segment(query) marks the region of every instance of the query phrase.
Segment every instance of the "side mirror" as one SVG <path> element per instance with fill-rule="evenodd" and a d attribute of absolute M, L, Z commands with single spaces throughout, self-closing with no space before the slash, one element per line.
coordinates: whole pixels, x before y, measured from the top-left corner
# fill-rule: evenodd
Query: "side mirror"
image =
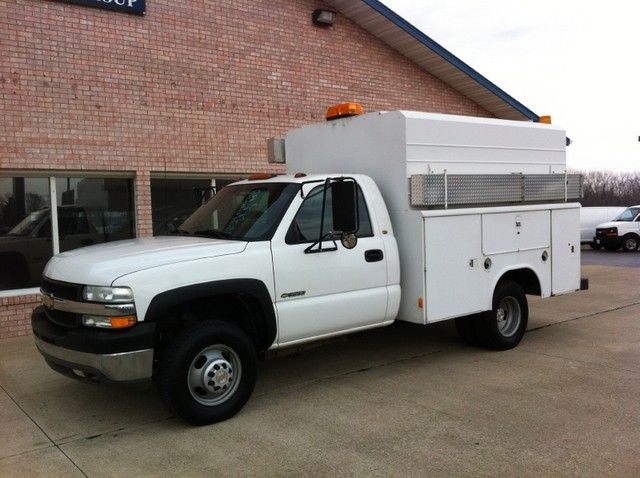
<path fill-rule="evenodd" d="M 333 223 L 333 231 L 343 233 L 356 233 L 359 227 L 358 202 L 358 192 L 356 183 L 352 180 L 344 180 L 331 183 Z"/>

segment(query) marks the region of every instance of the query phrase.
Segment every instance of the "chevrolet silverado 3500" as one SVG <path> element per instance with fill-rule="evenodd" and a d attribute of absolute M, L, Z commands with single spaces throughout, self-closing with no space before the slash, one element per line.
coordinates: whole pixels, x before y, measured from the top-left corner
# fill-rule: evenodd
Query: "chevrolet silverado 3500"
<path fill-rule="evenodd" d="M 52 368 L 77 378 L 131 384 L 154 381 L 169 407 L 190 423 L 205 424 L 227 419 L 239 411 L 251 395 L 255 383 L 258 357 L 267 350 L 388 325 L 399 320 L 425 325 L 454 318 L 459 335 L 470 344 L 501 350 L 515 347 L 523 337 L 528 321 L 527 294 L 545 297 L 581 290 L 579 215 L 580 179 L 565 172 L 565 131 L 550 125 L 501 120 L 397 111 L 346 117 L 293 130 L 280 141 L 290 175 L 256 175 L 224 188 L 183 223 L 173 236 L 135 239 L 87 247 L 55 255 L 46 266 L 42 280 L 42 305 L 33 311 L 32 324 L 37 347 Z"/>

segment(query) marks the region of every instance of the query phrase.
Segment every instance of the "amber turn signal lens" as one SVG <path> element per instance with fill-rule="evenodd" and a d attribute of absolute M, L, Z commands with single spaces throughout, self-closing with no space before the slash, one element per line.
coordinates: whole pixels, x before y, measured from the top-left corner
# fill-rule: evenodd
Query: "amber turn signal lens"
<path fill-rule="evenodd" d="M 110 317 L 111 323 L 111 328 L 116 329 L 123 328 L 127 328 L 135 325 L 137 321 L 136 316 L 124 316 L 120 317 Z"/>
<path fill-rule="evenodd" d="M 275 174 L 269 173 L 257 173 L 250 175 L 247 180 L 265 180 L 270 179 L 276 176 Z"/>
<path fill-rule="evenodd" d="M 545 115 L 539 117 L 539 123 L 546 124 L 552 124 L 551 116 L 547 115 Z"/>

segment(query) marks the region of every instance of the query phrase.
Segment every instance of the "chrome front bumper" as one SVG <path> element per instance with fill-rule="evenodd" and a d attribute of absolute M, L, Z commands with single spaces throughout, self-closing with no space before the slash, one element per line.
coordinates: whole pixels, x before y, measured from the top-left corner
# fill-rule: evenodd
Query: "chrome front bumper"
<path fill-rule="evenodd" d="M 58 371 L 63 372 L 62 368 L 70 374 L 74 374 L 79 378 L 99 380 L 105 380 L 113 382 L 141 382 L 151 379 L 153 368 L 153 349 L 138 350 L 120 353 L 108 354 L 95 354 L 73 350 L 57 346 L 44 341 L 37 337 L 34 337 L 37 348 L 51 366 Z"/>

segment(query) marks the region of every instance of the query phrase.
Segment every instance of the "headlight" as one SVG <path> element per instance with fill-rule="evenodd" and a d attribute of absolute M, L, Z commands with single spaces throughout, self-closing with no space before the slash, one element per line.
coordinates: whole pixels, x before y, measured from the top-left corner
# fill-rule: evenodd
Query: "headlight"
<path fill-rule="evenodd" d="M 133 293 L 131 289 L 127 287 L 117 287 L 95 286 L 85 286 L 83 290 L 83 299 L 90 302 L 113 303 L 121 303 L 133 301 Z"/>

